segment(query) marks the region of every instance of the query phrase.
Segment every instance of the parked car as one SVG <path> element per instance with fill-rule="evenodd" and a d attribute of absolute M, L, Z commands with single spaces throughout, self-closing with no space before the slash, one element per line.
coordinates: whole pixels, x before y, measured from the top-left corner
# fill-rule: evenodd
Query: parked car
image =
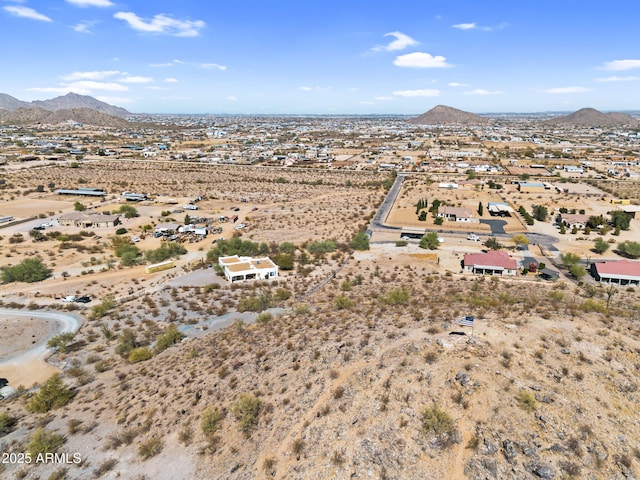
<path fill-rule="evenodd" d="M 61 301 L 66 302 L 75 302 L 77 298 L 75 295 L 70 295 L 72 296 L 67 296 Z"/>
<path fill-rule="evenodd" d="M 239 224 L 235 227 L 235 230 L 240 230 L 246 228 L 247 225 L 243 223 Z"/>
<path fill-rule="evenodd" d="M 40 225 L 41 227 L 46 228 L 54 226 L 51 224 L 53 223 L 48 222 L 46 223 L 44 223 Z"/>
<path fill-rule="evenodd" d="M 467 240 L 478 241 L 481 239 L 475 234 L 472 233 L 467 236 Z"/>
<path fill-rule="evenodd" d="M 75 302 L 80 303 L 88 303 L 92 300 L 91 299 L 90 297 L 85 295 L 85 296 L 76 297 Z"/>
<path fill-rule="evenodd" d="M 133 236 L 132 235 L 131 240 L 132 242 L 136 243 L 140 242 L 141 239 L 139 237 Z"/>

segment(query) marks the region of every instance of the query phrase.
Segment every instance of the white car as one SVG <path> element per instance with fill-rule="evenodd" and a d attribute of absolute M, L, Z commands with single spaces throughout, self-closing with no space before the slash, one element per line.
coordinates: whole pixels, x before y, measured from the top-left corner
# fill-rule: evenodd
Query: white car
<path fill-rule="evenodd" d="M 477 241 L 481 240 L 480 239 L 479 236 L 476 235 L 472 233 L 473 234 L 469 234 L 467 237 L 468 240 Z"/>
<path fill-rule="evenodd" d="M 75 302 L 76 300 L 76 296 L 74 295 L 70 295 L 72 296 L 66 296 L 63 300 L 63 302 Z"/>
<path fill-rule="evenodd" d="M 243 223 L 240 224 L 235 227 L 235 230 L 238 230 L 246 228 L 247 225 Z"/>
<path fill-rule="evenodd" d="M 140 242 L 140 238 L 135 236 L 133 236 L 132 238 L 131 236 L 131 241 L 135 243 L 136 243 Z"/>
<path fill-rule="evenodd" d="M 40 225 L 41 227 L 45 228 L 52 227 L 52 223 L 48 222 L 46 223 L 44 223 Z"/>

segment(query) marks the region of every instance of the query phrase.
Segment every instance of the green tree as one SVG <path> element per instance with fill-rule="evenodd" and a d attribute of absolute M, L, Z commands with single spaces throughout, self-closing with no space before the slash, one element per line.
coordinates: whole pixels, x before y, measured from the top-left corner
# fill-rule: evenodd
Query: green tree
<path fill-rule="evenodd" d="M 593 251 L 599 254 L 601 254 L 605 252 L 609 249 L 610 245 L 610 244 L 601 237 L 595 240 L 594 245 Z"/>
<path fill-rule="evenodd" d="M 170 258 L 180 257 L 178 256 L 185 254 L 187 251 L 185 247 L 177 243 L 173 242 L 166 242 L 156 249 L 145 252 L 145 259 L 152 263 L 157 263 L 162 262 Z"/>
<path fill-rule="evenodd" d="M 370 247 L 369 242 L 369 236 L 364 232 L 357 232 L 351 242 L 352 249 L 361 251 L 365 250 L 369 250 Z"/>
<path fill-rule="evenodd" d="M 498 250 L 503 247 L 502 246 L 494 236 L 490 236 L 484 243 L 485 244 L 483 245 L 492 250 Z"/>
<path fill-rule="evenodd" d="M 584 266 L 578 264 L 574 264 L 569 267 L 569 273 L 574 277 L 579 280 L 587 274 L 587 272 Z"/>
<path fill-rule="evenodd" d="M 0 271 L 0 277 L 3 283 L 19 282 L 32 283 L 41 281 L 51 276 L 51 270 L 44 265 L 38 256 L 33 258 L 26 258 L 18 264 L 14 266 L 9 265 L 1 268 Z"/>
<path fill-rule="evenodd" d="M 640 243 L 632 241 L 625 241 L 618 244 L 617 250 L 623 255 L 627 257 L 634 258 L 640 258 Z"/>
<path fill-rule="evenodd" d="M 615 228 L 622 230 L 628 230 L 630 226 L 630 217 L 625 212 L 618 210 L 611 212 L 611 221 Z"/>
<path fill-rule="evenodd" d="M 164 334 L 160 335 L 156 341 L 155 350 L 159 352 L 163 351 L 171 346 L 180 342 L 185 336 L 182 332 L 180 332 L 174 324 L 170 324 L 167 328 Z"/>
<path fill-rule="evenodd" d="M 542 205 L 537 205 L 533 207 L 533 217 L 535 220 L 542 221 L 546 221 L 546 220 L 548 216 L 548 208 Z"/>
<path fill-rule="evenodd" d="M 114 352 L 124 358 L 128 358 L 129 354 L 133 349 L 138 347 L 139 345 L 134 331 L 130 329 L 124 329 L 118 338 L 118 344 Z"/>
<path fill-rule="evenodd" d="M 517 247 L 520 245 L 528 245 L 529 243 L 529 239 L 523 234 L 515 234 L 517 235 L 512 236 L 510 240 Z"/>
<path fill-rule="evenodd" d="M 438 249 L 439 245 L 438 234 L 437 232 L 427 232 L 421 239 L 419 245 L 420 248 L 433 250 Z"/>
<path fill-rule="evenodd" d="M 434 224 L 439 226 L 443 225 L 444 221 L 443 217 L 436 217 L 434 221 Z"/>
<path fill-rule="evenodd" d="M 39 392 L 28 400 L 26 407 L 29 411 L 36 413 L 45 413 L 53 409 L 57 409 L 69 403 L 73 397 L 73 392 L 65 386 L 60 375 L 56 373 L 52 376 L 44 383 Z"/>
<path fill-rule="evenodd" d="M 482 202 L 479 202 L 477 212 L 480 217 L 483 215 L 483 207 L 484 209 Z"/>
<path fill-rule="evenodd" d="M 573 265 L 575 265 L 579 263 L 581 259 L 579 255 L 571 253 L 568 253 L 564 254 L 560 254 L 560 258 L 562 262 L 565 267 L 569 267 Z"/>
<path fill-rule="evenodd" d="M 136 209 L 132 206 L 130 205 L 124 204 L 119 207 L 119 209 L 115 211 L 125 216 L 125 218 L 129 218 L 128 219 L 137 217 L 138 213 Z"/>
<path fill-rule="evenodd" d="M 75 211 L 84 211 L 87 209 L 85 205 L 78 201 L 77 200 L 74 204 L 74 207 Z"/>
<path fill-rule="evenodd" d="M 294 244 L 290 242 L 282 242 L 278 247 L 278 252 L 284 254 L 292 254 L 295 252 L 296 248 Z"/>

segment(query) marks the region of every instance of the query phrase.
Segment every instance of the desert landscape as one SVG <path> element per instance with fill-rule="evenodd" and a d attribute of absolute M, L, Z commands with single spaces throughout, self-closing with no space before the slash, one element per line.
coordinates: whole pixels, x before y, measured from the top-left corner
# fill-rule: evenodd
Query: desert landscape
<path fill-rule="evenodd" d="M 607 174 L 612 162 L 585 150 L 562 159 L 531 160 L 529 149 L 551 156 L 557 146 L 492 140 L 498 127 L 519 137 L 533 128 L 530 121 L 497 126 L 442 106 L 414 124 L 404 119 L 344 119 L 344 129 L 320 119 L 282 120 L 293 132 L 274 147 L 271 133 L 264 136 L 273 153 L 256 155 L 256 131 L 276 130 L 273 119 L 238 120 L 233 139 L 208 138 L 206 125 L 151 126 L 149 119 L 128 121 L 127 130 L 140 129 L 140 151 L 119 138 L 119 123 L 77 134 L 58 125 L 40 128 L 31 144 L 7 140 L 0 190 L 1 299 L 0 377 L 9 382 L 1 388 L 0 443 L 6 455 L 57 453 L 58 462 L 2 462 L 2 478 L 50 479 L 347 478 L 441 479 L 524 478 L 635 478 L 639 462 L 637 411 L 640 368 L 639 289 L 632 275 L 607 284 L 594 274 L 597 264 L 634 261 L 633 248 L 640 226 L 634 213 L 640 198 L 638 183 Z M 229 280 L 222 259 L 237 255 L 274 263 L 277 277 Z M 480 274 L 466 259 L 498 251 L 518 266 L 512 270 Z M 84 152 L 49 158 L 37 146 L 64 134 Z M 316 151 L 310 124 L 327 156 L 311 157 L 299 151 Z M 349 149 L 344 144 L 366 135 L 366 142 Z M 589 158 L 585 172 L 574 173 L 582 157 Z M 395 131 L 400 124 L 404 130 L 395 137 L 370 133 Z M 250 137 L 252 150 L 240 150 Z M 295 142 L 304 134 L 305 149 Z"/>

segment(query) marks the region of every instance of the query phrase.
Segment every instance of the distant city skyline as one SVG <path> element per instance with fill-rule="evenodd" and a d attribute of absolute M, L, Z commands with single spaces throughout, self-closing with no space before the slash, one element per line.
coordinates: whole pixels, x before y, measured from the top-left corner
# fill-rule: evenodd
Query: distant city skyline
<path fill-rule="evenodd" d="M 91 96 L 135 113 L 322 114 L 421 114 L 439 103 L 475 113 L 569 111 L 589 106 L 603 111 L 640 110 L 640 46 L 635 34 L 640 5 L 636 0 L 617 0 L 604 4 L 600 2 L 538 0 L 534 2 L 425 0 L 421 1 L 300 1 L 239 0 L 232 2 L 165 1 L 69 0 L 0 0 L 0 39 L 4 47 L 1 56 L 0 92 L 28 101 L 46 99 L 71 92 Z"/>

